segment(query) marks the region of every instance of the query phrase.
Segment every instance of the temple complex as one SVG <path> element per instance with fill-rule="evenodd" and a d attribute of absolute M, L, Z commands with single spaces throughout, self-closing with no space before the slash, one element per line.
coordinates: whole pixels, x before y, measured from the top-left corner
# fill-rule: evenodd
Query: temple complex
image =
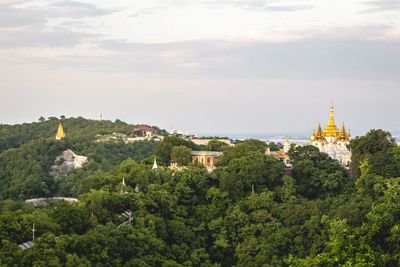
<path fill-rule="evenodd" d="M 63 129 L 62 123 L 59 123 L 58 129 L 56 135 L 56 140 L 61 140 L 61 139 L 65 138 L 65 133 Z"/>
<path fill-rule="evenodd" d="M 317 127 L 313 132 L 310 140 L 312 145 L 316 147 L 321 151 L 329 155 L 333 159 L 337 159 L 344 167 L 349 167 L 351 160 L 351 153 L 347 146 L 350 142 L 351 137 L 350 130 L 346 131 L 344 122 L 340 131 L 335 123 L 334 114 L 334 108 L 332 103 L 330 110 L 330 114 L 327 126 L 322 130 L 320 123 Z"/>

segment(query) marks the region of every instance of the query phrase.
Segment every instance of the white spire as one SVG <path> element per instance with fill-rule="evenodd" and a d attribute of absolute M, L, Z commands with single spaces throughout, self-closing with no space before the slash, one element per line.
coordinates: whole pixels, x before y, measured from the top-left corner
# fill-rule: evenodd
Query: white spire
<path fill-rule="evenodd" d="M 157 170 L 158 169 L 157 160 L 156 162 L 156 158 L 155 156 L 153 165 L 152 170 Z"/>
<path fill-rule="evenodd" d="M 283 147 L 285 153 L 288 153 L 289 149 L 290 151 L 290 146 L 289 141 L 287 136 L 286 136 L 284 145 L 284 149 Z"/>
<path fill-rule="evenodd" d="M 32 232 L 32 243 L 36 242 L 35 241 L 35 231 L 36 233 L 35 223 L 33 223 Z"/>
<path fill-rule="evenodd" d="M 121 194 L 122 193 L 126 194 L 127 193 L 127 189 L 124 177 L 122 180 Z"/>

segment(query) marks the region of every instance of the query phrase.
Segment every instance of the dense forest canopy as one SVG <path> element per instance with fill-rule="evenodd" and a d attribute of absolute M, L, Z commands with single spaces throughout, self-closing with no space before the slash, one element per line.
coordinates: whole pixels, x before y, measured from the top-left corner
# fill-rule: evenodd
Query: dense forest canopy
<path fill-rule="evenodd" d="M 133 126 L 122 122 L 105 122 L 91 121 L 80 118 L 62 120 L 68 137 L 60 141 L 53 140 L 58 120 L 52 118 L 36 123 L 12 126 L 0 125 L 0 266 L 400 266 L 400 149 L 389 133 L 381 130 L 372 130 L 365 135 L 355 138 L 350 144 L 353 154 L 351 171 L 344 169 L 339 163 L 312 146 L 292 147 L 289 153 L 294 167 L 289 176 L 282 162 L 265 154 L 266 143 L 249 139 L 230 148 L 213 140 L 207 147 L 200 147 L 177 136 L 167 137 L 162 142 L 146 141 L 127 144 L 121 142 L 99 143 L 94 141 L 96 135 L 118 132 L 130 135 Z M 187 166 L 189 150 L 209 148 L 225 152 L 215 171 L 209 174 L 202 165 L 192 164 L 176 172 L 166 167 L 171 159 Z M 63 179 L 55 179 L 48 173 L 57 156 L 66 149 L 71 149 L 78 154 L 88 156 L 89 163 L 85 168 L 74 171 Z M 22 201 L 28 197 L 73 196 L 80 200 L 75 203 L 59 202 L 45 206 L 31 207 Z M 17 245 L 32 240 L 32 224 L 35 223 L 36 237 L 33 247 L 22 251 Z M 156 170 L 151 170 L 155 155 L 161 166 Z M 121 215 L 131 212 L 131 221 Z"/>

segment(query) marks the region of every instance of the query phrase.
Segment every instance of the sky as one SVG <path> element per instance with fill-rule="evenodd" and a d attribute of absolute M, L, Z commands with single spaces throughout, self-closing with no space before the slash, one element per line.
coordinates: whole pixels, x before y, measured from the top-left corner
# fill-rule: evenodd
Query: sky
<path fill-rule="evenodd" d="M 0 0 L 0 123 L 10 124 L 35 121 L 41 116 L 80 116 L 96 119 L 102 114 L 104 118 L 112 120 L 119 119 L 132 123 L 145 123 L 167 129 L 177 129 L 191 133 L 309 134 L 319 121 L 324 125 L 328 121 L 330 103 L 334 101 L 337 125 L 344 123 L 356 136 L 374 128 L 382 128 L 396 133 L 400 132 L 400 112 L 398 106 L 400 95 L 400 0 L 143 0 L 88 0 L 84 1 L 56 0 L 23 1 L 19 0 Z"/>

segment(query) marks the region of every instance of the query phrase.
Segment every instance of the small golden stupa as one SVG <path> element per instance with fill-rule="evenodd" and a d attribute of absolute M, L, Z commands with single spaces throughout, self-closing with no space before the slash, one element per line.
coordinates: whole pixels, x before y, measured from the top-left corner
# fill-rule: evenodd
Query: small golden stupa
<path fill-rule="evenodd" d="M 62 123 L 59 123 L 59 124 L 56 136 L 56 140 L 61 140 L 61 139 L 65 138 L 65 133 L 63 128 Z"/>

